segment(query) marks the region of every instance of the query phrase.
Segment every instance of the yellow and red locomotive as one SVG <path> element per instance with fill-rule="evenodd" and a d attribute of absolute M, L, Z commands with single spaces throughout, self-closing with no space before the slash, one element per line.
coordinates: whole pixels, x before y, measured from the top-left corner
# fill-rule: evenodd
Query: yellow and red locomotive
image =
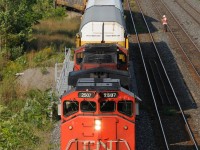
<path fill-rule="evenodd" d="M 62 96 L 61 101 L 61 149 L 64 150 L 79 150 L 77 149 L 86 150 L 135 150 L 135 121 L 136 113 L 138 112 L 137 101 L 133 93 L 121 87 L 120 80 L 107 78 L 102 79 L 88 78 L 83 78 L 78 80 L 76 87 L 73 88 Z"/>

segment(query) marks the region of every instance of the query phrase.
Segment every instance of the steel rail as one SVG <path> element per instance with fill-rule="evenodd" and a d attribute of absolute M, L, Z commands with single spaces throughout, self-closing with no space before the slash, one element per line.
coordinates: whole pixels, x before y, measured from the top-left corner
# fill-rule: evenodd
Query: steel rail
<path fill-rule="evenodd" d="M 169 83 L 174 96 L 180 111 L 182 115 L 184 121 L 188 130 L 190 136 L 193 142 L 196 149 L 197 150 L 198 150 L 198 147 L 193 135 L 188 123 L 182 108 L 177 97 L 174 89 L 168 75 L 163 63 L 158 51 L 158 50 L 155 44 L 155 41 L 152 35 L 149 26 L 148 28 L 148 24 L 143 14 L 143 12 L 142 14 L 143 18 L 147 28 L 150 36 L 152 40 L 154 46 L 157 54 L 158 56 L 164 71 L 167 78 L 168 82 Z M 142 10 L 140 5 L 138 1 L 139 0 L 136 0 L 137 3 L 139 7 L 141 12 L 142 12 Z"/>
<path fill-rule="evenodd" d="M 157 61 L 149 61 L 150 67 L 151 65 L 151 70 L 152 70 L 155 81 L 160 95 L 162 100 L 163 104 L 165 104 L 164 101 L 164 99 L 161 93 L 161 90 L 158 85 L 159 85 L 158 81 L 156 79 L 156 75 L 158 72 L 158 75 L 161 81 L 162 85 L 163 89 L 164 87 L 164 92 L 167 98 L 168 103 L 171 105 L 171 102 L 167 93 L 167 90 L 161 75 L 160 71 L 156 62 Z M 155 67 L 152 65 L 156 65 L 155 66 L 156 71 L 155 72 L 153 67 Z"/>
<path fill-rule="evenodd" d="M 167 93 L 167 90 L 163 80 L 162 81 L 163 86 L 164 84 L 164 89 L 166 93 L 168 101 L 170 105 L 172 104 L 169 97 Z M 159 71 L 157 63 L 154 61 L 155 64 L 158 71 L 158 73 L 161 79 L 162 79 L 160 71 Z"/>
<path fill-rule="evenodd" d="M 181 25 L 173 14 L 166 5 L 163 1 L 164 0 L 160 0 L 161 2 L 165 7 L 168 11 L 173 17 L 177 23 L 181 28 L 190 40 L 198 51 L 199 53 L 200 51 L 199 49 L 194 42 L 189 35 Z"/>
<path fill-rule="evenodd" d="M 189 62 L 194 71 L 200 80 L 200 73 L 198 73 L 198 72 L 194 65 L 186 53 L 183 47 L 176 37 L 169 25 L 167 25 L 169 30 L 170 30 L 171 33 L 177 43 L 181 49 L 185 56 Z M 160 15 L 161 17 L 162 15 L 155 3 L 155 1 L 153 0 L 154 7 L 156 8 Z M 180 25 L 181 29 L 183 29 L 184 33 L 186 33 L 187 34 L 181 26 L 178 22 L 176 22 Z M 172 13 L 172 15 L 174 17 L 175 21 L 176 19 L 173 15 Z M 170 13 L 171 15 L 171 12 L 168 10 Z M 165 6 L 166 8 L 166 5 Z"/>
<path fill-rule="evenodd" d="M 191 5 L 188 1 L 184 0 L 186 4 L 187 3 L 192 9 L 193 7 L 194 12 L 195 10 L 197 14 L 198 13 L 200 16 L 200 13 L 195 7 Z"/>
<path fill-rule="evenodd" d="M 186 8 L 182 5 L 181 4 L 178 0 L 176 0 L 177 4 L 186 12 L 187 12 L 188 15 L 192 18 L 200 25 L 200 20 L 196 19 Z M 190 9 L 195 11 L 195 13 L 198 13 L 199 17 L 200 15 L 200 14 L 197 10 L 196 11 L 194 7 L 189 4 L 184 0 L 183 0 L 185 3 L 186 4 L 190 7 L 192 7 Z M 196 14 L 196 15 L 197 15 L 198 14 Z"/>
<path fill-rule="evenodd" d="M 162 93 L 160 88 L 159 87 L 159 83 L 157 79 L 156 81 L 156 75 L 155 71 L 153 67 L 153 62 L 151 61 L 149 61 L 150 67 L 153 74 L 154 79 L 156 84 L 156 86 L 158 90 L 158 92 L 161 98 L 162 104 L 166 103 L 164 101 L 164 99 L 162 95 L 164 95 L 160 93 Z"/>
<path fill-rule="evenodd" d="M 168 142 L 167 141 L 165 132 L 163 127 L 162 122 L 158 109 L 157 105 L 153 91 L 152 87 L 148 73 L 147 68 L 145 63 L 143 54 L 140 42 L 139 41 L 139 37 L 136 29 L 135 22 L 133 18 L 132 11 L 131 9 L 129 0 L 127 0 L 127 2 L 129 10 L 131 16 L 132 24 L 133 25 L 136 36 L 137 41 L 139 49 L 141 54 L 142 60 L 144 67 L 145 71 L 149 86 L 151 93 L 154 103 L 154 104 L 156 111 L 159 121 L 163 136 L 167 150 L 169 150 Z"/>

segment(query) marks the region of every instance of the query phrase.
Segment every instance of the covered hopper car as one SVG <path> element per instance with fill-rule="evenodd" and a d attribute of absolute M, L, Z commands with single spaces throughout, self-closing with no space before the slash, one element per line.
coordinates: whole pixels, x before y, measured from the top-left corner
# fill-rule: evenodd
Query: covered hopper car
<path fill-rule="evenodd" d="M 128 39 L 125 22 L 124 18 L 124 14 L 121 0 L 89 0 L 87 3 L 85 11 L 83 16 L 82 19 L 79 31 L 76 38 L 76 46 L 79 47 L 85 44 L 92 43 L 113 43 L 118 44 L 127 49 L 128 49 L 129 45 L 128 44 Z"/>

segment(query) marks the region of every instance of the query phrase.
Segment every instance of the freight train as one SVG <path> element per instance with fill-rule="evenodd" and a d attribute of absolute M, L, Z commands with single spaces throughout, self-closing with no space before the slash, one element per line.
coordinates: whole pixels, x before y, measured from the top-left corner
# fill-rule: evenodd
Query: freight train
<path fill-rule="evenodd" d="M 61 98 L 61 150 L 131 150 L 135 150 L 135 120 L 136 116 L 139 112 L 138 104 L 140 100 L 135 94 L 130 91 L 130 80 L 133 75 L 129 71 L 129 60 L 128 41 L 123 9 L 121 0 L 88 0 L 80 28 L 77 38 L 77 48 L 74 54 L 74 66 L 73 71 L 69 73 L 68 82 L 72 87 L 72 89 L 64 93 Z"/>

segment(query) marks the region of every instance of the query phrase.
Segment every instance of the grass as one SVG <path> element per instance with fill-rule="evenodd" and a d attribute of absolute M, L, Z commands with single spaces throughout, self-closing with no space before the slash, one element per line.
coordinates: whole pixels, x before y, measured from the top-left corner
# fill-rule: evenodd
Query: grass
<path fill-rule="evenodd" d="M 29 51 L 22 56 L 13 61 L 6 59 L 2 53 L 0 56 L 0 83 L 2 87 L 0 90 L 0 103 L 8 103 L 5 101 L 10 101 L 15 97 L 19 95 L 18 91 L 12 90 L 15 89 L 15 79 L 16 78 L 15 74 L 24 70 L 28 68 L 41 67 L 44 69 L 40 70 L 45 74 L 45 70 L 44 68 L 49 67 L 54 67 L 56 62 L 63 62 L 64 58 L 63 53 L 58 53 L 63 51 L 65 46 L 68 47 L 73 47 L 75 44 L 75 39 L 74 41 L 75 34 L 78 30 L 80 22 L 80 18 L 77 17 L 73 18 L 69 18 L 65 17 L 63 20 L 57 19 L 49 19 L 41 21 L 40 24 L 34 26 L 33 38 L 30 40 Z"/>
<path fill-rule="evenodd" d="M 54 47 L 59 51 L 61 51 L 65 46 L 68 47 L 75 47 L 75 36 L 78 31 L 80 24 L 80 17 L 71 18 L 67 17 L 66 17 L 62 19 L 49 19 L 41 21 L 40 24 L 34 26 L 33 29 L 33 37 L 34 38 L 30 39 L 30 47 L 35 49 L 36 50 L 44 48 L 50 45 Z"/>
<path fill-rule="evenodd" d="M 15 99 L 15 101 L 10 102 L 8 106 L 6 107 L 1 105 L 1 109 L 0 116 L 1 114 L 0 123 L 0 149 L 35 149 L 40 143 L 44 143 L 45 139 L 42 138 L 47 138 L 48 140 L 50 136 L 49 132 L 52 128 L 52 124 L 49 118 L 48 117 L 49 109 L 48 107 L 51 100 L 49 96 L 49 91 L 43 92 L 36 90 L 32 90 L 30 91 L 29 91 L 26 98 L 22 99 Z M 44 135 L 45 132 L 45 137 Z"/>
<path fill-rule="evenodd" d="M 33 28 L 33 35 L 29 42 L 26 46 L 27 50 L 25 54 L 13 61 L 7 59 L 4 54 L 0 52 L 0 117 L 0 149 L 47 149 L 50 147 L 49 142 L 51 129 L 53 124 L 48 117 L 49 108 L 48 108 L 50 101 L 48 91 L 43 91 L 32 90 L 25 94 L 18 89 L 20 89 L 15 74 L 19 72 L 23 72 L 25 69 L 39 67 L 41 68 L 41 72 L 45 74 L 47 70 L 46 71 L 46 67 L 54 67 L 56 62 L 63 62 L 64 58 L 63 51 L 65 46 L 70 48 L 75 47 L 75 35 L 78 31 L 80 23 L 80 17 L 70 18 L 66 17 L 62 20 L 53 18 L 40 21 L 40 24 L 35 25 Z"/>

